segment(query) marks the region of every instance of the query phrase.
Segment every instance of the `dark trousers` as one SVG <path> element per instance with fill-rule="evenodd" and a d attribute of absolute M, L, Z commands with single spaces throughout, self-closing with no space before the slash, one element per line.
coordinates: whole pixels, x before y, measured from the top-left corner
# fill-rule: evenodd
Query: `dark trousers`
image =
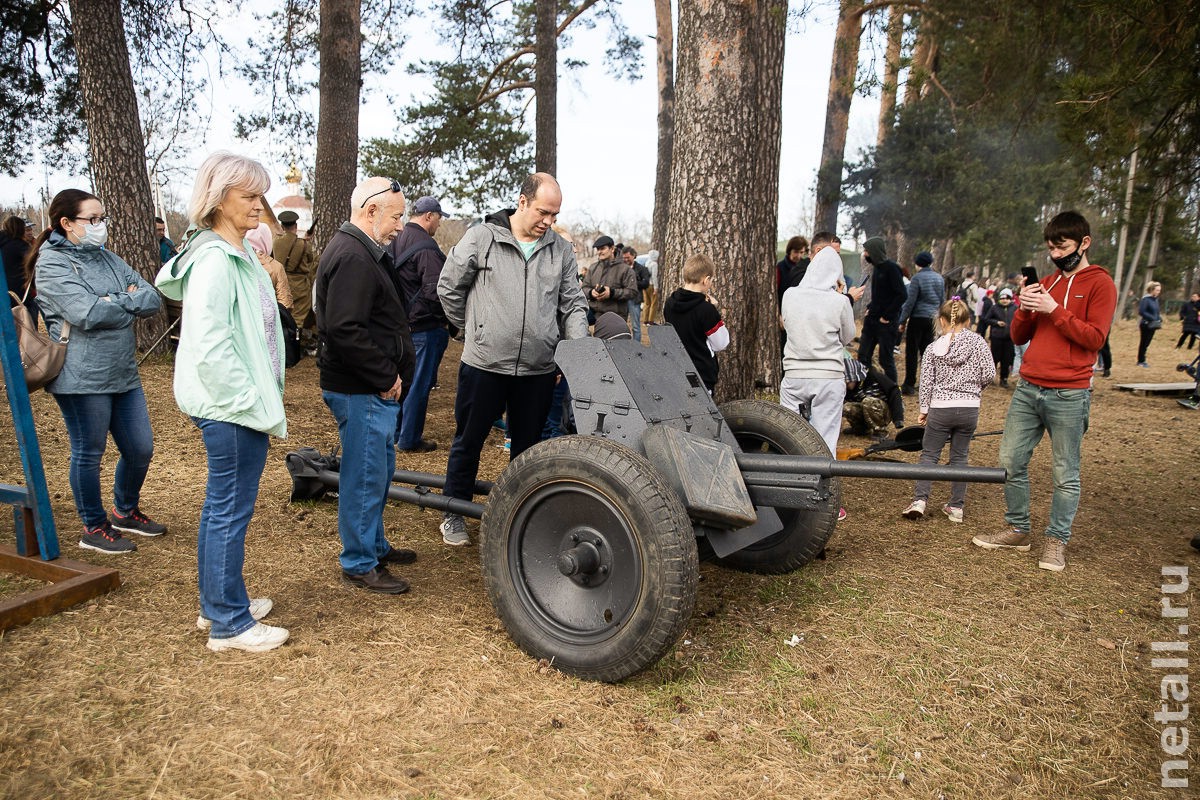
<path fill-rule="evenodd" d="M 515 458 L 540 440 L 552 399 L 555 382 L 555 372 L 525 376 L 506 375 L 485 371 L 460 362 L 455 408 L 456 428 L 448 458 L 447 477 L 443 495 L 471 501 L 482 449 L 494 422 L 504 413 L 510 442 L 510 458 Z"/>
<path fill-rule="evenodd" d="M 999 377 L 1002 382 L 1007 382 L 1014 362 L 1015 349 L 1011 338 L 1002 338 L 1000 339 L 991 339 L 990 343 L 993 360 L 999 365 Z"/>
<path fill-rule="evenodd" d="M 1099 355 L 1103 369 L 1106 375 L 1111 370 L 1112 364 L 1112 357 L 1111 348 L 1108 335 L 1106 338 L 1104 344 L 1100 350 Z"/>
<path fill-rule="evenodd" d="M 898 341 L 898 323 L 894 320 L 885 325 L 878 318 L 868 316 L 864 320 L 858 356 L 858 360 L 864 364 L 870 366 L 875 348 L 879 347 L 879 364 L 884 373 L 894 381 L 899 381 L 894 356 L 894 348 Z"/>
<path fill-rule="evenodd" d="M 923 317 L 910 317 L 906 329 L 906 369 L 904 385 L 909 388 L 914 388 L 917 384 L 917 373 L 925 349 L 932 343 L 934 336 L 934 319 Z"/>
<path fill-rule="evenodd" d="M 1154 336 L 1156 329 L 1144 326 L 1140 326 L 1140 336 L 1138 352 L 1138 364 L 1145 363 L 1148 348 Z"/>
<path fill-rule="evenodd" d="M 1197 333 L 1188 331 L 1185 330 L 1181 335 L 1176 345 L 1176 349 L 1180 348 L 1190 336 L 1190 341 L 1188 341 L 1187 349 L 1190 350 L 1196 344 L 1197 338 Z"/>

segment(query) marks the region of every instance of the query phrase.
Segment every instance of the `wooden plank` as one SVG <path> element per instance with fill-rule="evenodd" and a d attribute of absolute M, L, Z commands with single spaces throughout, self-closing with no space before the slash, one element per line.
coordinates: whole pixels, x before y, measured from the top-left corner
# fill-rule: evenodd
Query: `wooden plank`
<path fill-rule="evenodd" d="M 61 558 L 50 561 L 20 555 L 12 548 L 0 546 L 0 569 L 27 577 L 49 582 L 49 585 L 0 602 L 0 631 L 26 624 L 34 619 L 56 613 L 116 588 L 120 585 L 119 572 L 114 569 Z"/>
<path fill-rule="evenodd" d="M 1170 397 L 1185 396 L 1191 393 L 1196 387 L 1196 382 L 1177 382 L 1173 383 L 1138 383 L 1116 384 L 1118 390 L 1131 392 L 1136 396 L 1159 396 Z"/>

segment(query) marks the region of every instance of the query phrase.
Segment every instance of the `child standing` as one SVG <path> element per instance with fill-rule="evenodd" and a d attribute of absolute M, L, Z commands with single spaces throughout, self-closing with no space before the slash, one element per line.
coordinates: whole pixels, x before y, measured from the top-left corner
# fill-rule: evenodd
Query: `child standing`
<path fill-rule="evenodd" d="M 716 354 L 727 347 L 730 341 L 729 331 L 724 324 L 716 302 L 710 295 L 715 273 L 715 264 L 706 254 L 695 254 L 686 259 L 683 269 L 683 287 L 674 291 L 667 299 L 663 308 L 664 320 L 674 327 L 700 378 L 711 396 L 718 379 L 719 371 Z"/>
<path fill-rule="evenodd" d="M 1010 288 L 1000 290 L 996 303 L 989 307 L 981 320 L 979 333 L 983 335 L 988 330 L 993 361 L 999 365 L 1000 386 L 1008 389 L 1008 378 L 1014 362 L 1014 348 L 1010 333 L 1011 323 L 1016 311 L 1013 301 L 1013 294 Z"/>
<path fill-rule="evenodd" d="M 926 426 L 920 464 L 937 464 L 947 440 L 950 444 L 949 465 L 967 465 L 970 440 L 977 427 L 981 392 L 995 377 L 996 371 L 991 352 L 982 337 L 970 330 L 970 309 L 960 298 L 955 297 L 942 305 L 939 314 L 939 326 L 944 333 L 927 349 L 923 359 L 919 398 L 920 413 L 918 423 Z M 951 498 L 942 509 L 951 522 L 962 523 L 967 483 L 954 481 L 951 485 Z M 924 516 L 932 482 L 924 480 L 916 482 L 913 502 L 902 513 L 906 518 L 915 520 Z"/>

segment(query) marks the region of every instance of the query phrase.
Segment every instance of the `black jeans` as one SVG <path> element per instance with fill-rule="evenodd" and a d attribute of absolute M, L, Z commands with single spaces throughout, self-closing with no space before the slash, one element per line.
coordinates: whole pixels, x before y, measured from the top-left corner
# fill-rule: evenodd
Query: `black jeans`
<path fill-rule="evenodd" d="M 488 372 L 460 362 L 457 393 L 455 401 L 456 432 L 448 455 L 447 478 L 443 495 L 471 501 L 482 449 L 494 422 L 504 413 L 510 444 L 510 458 L 515 458 L 540 440 L 550 407 L 555 383 L 555 372 L 539 375 L 517 376 Z"/>
<path fill-rule="evenodd" d="M 906 340 L 906 369 L 904 385 L 911 389 L 916 387 L 918 370 L 923 353 L 933 340 L 934 326 L 934 319 L 925 317 L 910 317 L 907 324 L 905 336 Z"/>
<path fill-rule="evenodd" d="M 898 341 L 898 324 L 894 319 L 885 325 L 876 317 L 867 316 L 864 320 L 858 356 L 858 360 L 869 367 L 875 350 L 878 344 L 880 366 L 884 373 L 894 381 L 899 381 L 894 356 L 894 348 Z"/>
<path fill-rule="evenodd" d="M 990 339 L 991 350 L 993 359 L 999 366 L 999 377 L 1002 382 L 1007 382 L 1014 362 L 1015 352 L 1011 338 Z"/>
<path fill-rule="evenodd" d="M 1157 329 L 1144 326 L 1140 326 L 1140 337 L 1138 353 L 1138 364 L 1146 363 L 1146 356 L 1148 348 Z"/>

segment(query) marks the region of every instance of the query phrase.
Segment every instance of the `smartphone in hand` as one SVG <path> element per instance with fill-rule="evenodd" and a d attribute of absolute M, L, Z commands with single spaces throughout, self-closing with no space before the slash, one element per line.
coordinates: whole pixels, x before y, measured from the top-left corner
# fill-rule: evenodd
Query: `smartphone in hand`
<path fill-rule="evenodd" d="M 1036 269 L 1031 266 L 1026 266 L 1021 269 L 1022 274 L 1025 278 L 1025 286 L 1031 286 L 1037 284 L 1040 280 Z"/>

